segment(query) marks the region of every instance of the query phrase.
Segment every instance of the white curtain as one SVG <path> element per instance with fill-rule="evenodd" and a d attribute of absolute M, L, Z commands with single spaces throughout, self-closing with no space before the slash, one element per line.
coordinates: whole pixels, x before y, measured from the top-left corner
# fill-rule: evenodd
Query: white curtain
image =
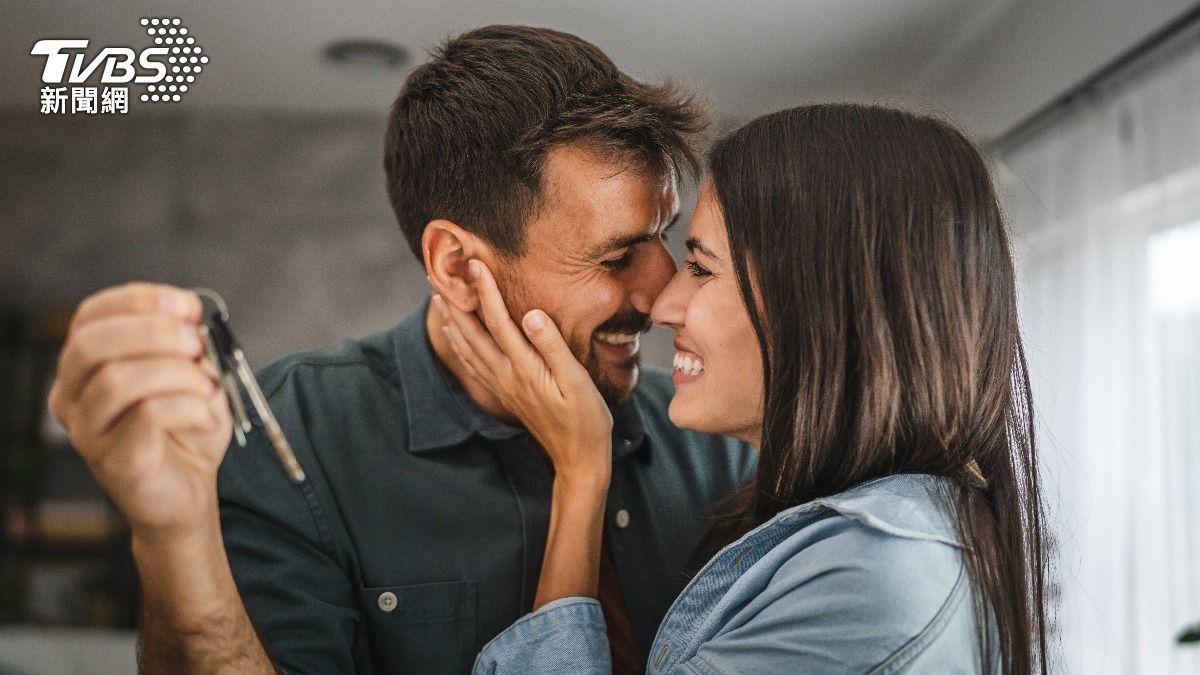
<path fill-rule="evenodd" d="M 1052 671 L 1083 675 L 1200 673 L 1200 645 L 1175 644 L 1183 627 L 1200 622 L 1200 45 L 1193 39 L 1191 48 L 1177 48 L 1123 81 L 1078 102 L 1042 129 L 1001 143 L 993 152 L 996 173 L 1015 241 L 1023 329 L 1029 358 L 1042 461 L 1058 561 L 1054 588 L 1058 609 L 1054 622 L 1058 654 Z"/>

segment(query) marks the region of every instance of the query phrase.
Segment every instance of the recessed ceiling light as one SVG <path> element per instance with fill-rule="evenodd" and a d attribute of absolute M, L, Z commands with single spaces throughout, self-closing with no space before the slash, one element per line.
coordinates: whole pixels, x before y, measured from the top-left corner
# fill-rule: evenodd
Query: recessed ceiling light
<path fill-rule="evenodd" d="M 324 51 L 325 59 L 332 63 L 367 70 L 391 70 L 401 68 L 408 60 L 408 53 L 403 47 L 385 41 L 369 39 L 347 39 L 329 44 Z"/>

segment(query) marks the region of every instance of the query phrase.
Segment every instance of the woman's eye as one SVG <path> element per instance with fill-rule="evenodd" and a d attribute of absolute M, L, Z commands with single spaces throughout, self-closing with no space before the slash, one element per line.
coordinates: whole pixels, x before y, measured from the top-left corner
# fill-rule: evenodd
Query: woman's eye
<path fill-rule="evenodd" d="M 712 273 L 697 262 L 693 260 L 687 260 L 685 264 L 691 276 L 699 278 L 702 277 L 707 277 L 712 275 Z"/>
<path fill-rule="evenodd" d="M 626 253 L 621 257 L 616 259 L 603 261 L 599 264 L 604 268 L 610 271 L 619 271 L 625 269 L 631 264 L 632 258 L 632 254 L 631 251 Z"/>

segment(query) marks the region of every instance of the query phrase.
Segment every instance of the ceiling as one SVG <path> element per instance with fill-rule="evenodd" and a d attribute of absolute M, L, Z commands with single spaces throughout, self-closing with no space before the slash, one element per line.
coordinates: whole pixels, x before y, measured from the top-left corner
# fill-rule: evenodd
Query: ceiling
<path fill-rule="evenodd" d="M 324 63 L 320 53 L 326 44 L 344 38 L 379 38 L 403 44 L 417 59 L 446 36 L 483 24 L 509 22 L 549 26 L 577 33 L 604 48 L 627 71 L 647 79 L 675 78 L 704 91 L 727 122 L 800 102 L 827 99 L 870 99 L 942 109 L 984 140 L 998 135 L 1189 8 L 1191 1 L 1175 0 L 811 0 L 692 3 L 658 0 L 567 3 L 560 0 L 452 0 L 426 4 L 411 2 L 197 2 L 58 0 L 48 2 L 5 0 L 0 36 L 0 107 L 37 109 L 43 58 L 28 55 L 33 42 L 45 38 L 88 38 L 94 49 L 102 45 L 149 46 L 139 20 L 143 16 L 180 16 L 212 59 L 183 104 L 192 110 L 217 108 L 384 112 L 394 96 L 405 72 L 366 72 Z"/>

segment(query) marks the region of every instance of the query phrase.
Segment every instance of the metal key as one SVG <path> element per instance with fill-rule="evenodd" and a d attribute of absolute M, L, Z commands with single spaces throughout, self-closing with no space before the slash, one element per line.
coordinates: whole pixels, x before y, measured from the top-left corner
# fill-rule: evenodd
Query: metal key
<path fill-rule="evenodd" d="M 208 289 L 197 288 L 192 290 L 200 296 L 203 304 L 203 323 L 200 328 L 200 333 L 205 345 L 206 354 L 219 373 L 219 381 L 229 403 L 234 423 L 234 433 L 240 447 L 246 447 L 246 434 L 252 430 L 252 424 L 237 386 L 239 381 L 246 392 L 276 452 L 288 475 L 295 484 L 305 481 L 305 475 L 296 457 L 274 415 L 230 327 L 227 306 L 219 294 Z"/>

